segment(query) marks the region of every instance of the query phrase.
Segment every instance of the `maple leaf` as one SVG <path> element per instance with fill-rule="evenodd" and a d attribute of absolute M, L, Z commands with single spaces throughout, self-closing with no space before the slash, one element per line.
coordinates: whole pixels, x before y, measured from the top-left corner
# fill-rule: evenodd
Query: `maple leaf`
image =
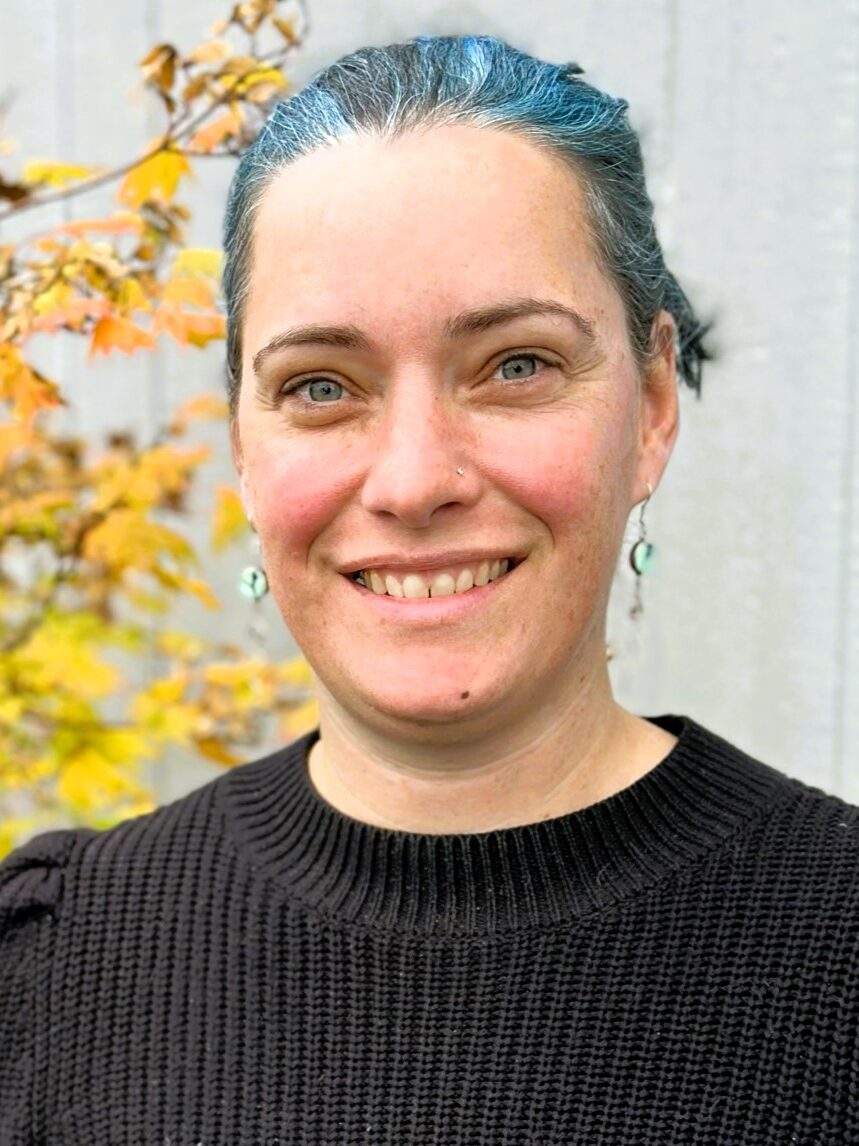
<path fill-rule="evenodd" d="M 179 251 L 175 257 L 172 270 L 174 275 L 191 274 L 203 275 L 214 279 L 218 278 L 221 272 L 223 260 L 223 255 L 221 251 L 209 248 L 194 248 L 188 247 Z"/>
<path fill-rule="evenodd" d="M 186 432 L 188 421 L 198 419 L 220 419 L 226 417 L 229 412 L 229 406 L 225 399 L 216 393 L 204 392 L 186 400 L 174 413 L 169 426 L 169 432 L 174 435 L 180 435 Z"/>
<path fill-rule="evenodd" d="M 120 508 L 112 511 L 106 519 L 88 532 L 83 543 L 83 554 L 87 560 L 104 564 L 109 569 L 120 572 L 129 567 L 149 572 L 155 572 L 160 554 L 165 553 L 177 560 L 189 561 L 195 556 L 186 539 L 174 531 L 147 518 L 140 509 Z"/>
<path fill-rule="evenodd" d="M 129 354 L 140 349 L 151 349 L 155 343 L 154 335 L 119 314 L 107 314 L 97 320 L 92 333 L 89 354 L 90 359 L 98 353 L 108 354 L 115 350 L 119 350 Z"/>
<path fill-rule="evenodd" d="M 117 192 L 118 201 L 132 208 L 138 208 L 151 199 L 163 205 L 172 201 L 181 178 L 191 174 L 191 168 L 187 158 L 176 150 L 168 147 L 157 151 L 139 163 L 127 173 Z"/>
<path fill-rule="evenodd" d="M 189 140 L 189 146 L 191 150 L 210 153 L 231 137 L 240 137 L 246 120 L 239 107 L 232 107 L 195 132 Z"/>
<path fill-rule="evenodd" d="M 225 338 L 225 319 L 219 314 L 204 314 L 187 311 L 163 303 L 155 312 L 152 329 L 154 333 L 168 333 L 175 341 L 183 345 L 191 344 L 200 347 L 204 346 L 211 341 Z"/>

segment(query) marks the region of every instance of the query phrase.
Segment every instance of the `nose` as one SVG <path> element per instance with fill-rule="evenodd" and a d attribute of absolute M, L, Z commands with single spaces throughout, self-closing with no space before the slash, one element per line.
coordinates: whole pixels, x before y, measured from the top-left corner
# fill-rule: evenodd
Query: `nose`
<path fill-rule="evenodd" d="M 440 508 L 472 505 L 479 495 L 479 481 L 476 468 L 468 463 L 469 441 L 463 425 L 463 414 L 444 409 L 444 399 L 436 393 L 420 393 L 421 385 L 407 385 L 391 403 L 387 415 L 371 445 L 371 459 L 362 490 L 362 505 L 370 512 L 392 515 L 411 528 L 426 528 Z"/>

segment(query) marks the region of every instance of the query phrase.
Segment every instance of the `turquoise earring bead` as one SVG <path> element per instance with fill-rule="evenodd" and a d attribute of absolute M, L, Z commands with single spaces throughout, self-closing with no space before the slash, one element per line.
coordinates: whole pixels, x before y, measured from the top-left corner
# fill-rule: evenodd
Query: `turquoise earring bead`
<path fill-rule="evenodd" d="M 258 567 L 248 566 L 241 572 L 239 583 L 239 589 L 242 594 L 250 599 L 258 601 L 268 592 L 268 582 L 265 572 Z"/>
<path fill-rule="evenodd" d="M 632 568 L 636 574 L 640 575 L 644 573 L 653 566 L 655 559 L 655 547 L 650 543 L 640 539 L 633 547 L 630 553 L 630 563 Z"/>

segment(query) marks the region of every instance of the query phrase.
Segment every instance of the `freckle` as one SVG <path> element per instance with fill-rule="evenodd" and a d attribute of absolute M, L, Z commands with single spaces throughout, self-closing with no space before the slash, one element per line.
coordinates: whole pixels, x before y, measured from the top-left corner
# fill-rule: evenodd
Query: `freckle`
<path fill-rule="evenodd" d="M 469 697 L 470 693 L 469 691 L 464 691 L 466 692 L 461 693 L 461 699 L 466 699 Z"/>

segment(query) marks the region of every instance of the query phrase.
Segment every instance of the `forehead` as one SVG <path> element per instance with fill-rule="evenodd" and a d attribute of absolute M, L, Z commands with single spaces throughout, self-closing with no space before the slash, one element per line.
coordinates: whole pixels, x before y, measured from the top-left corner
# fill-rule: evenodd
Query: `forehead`
<path fill-rule="evenodd" d="M 595 316 L 618 310 L 619 300 L 598 267 L 589 230 L 580 179 L 559 159 L 513 132 L 456 124 L 428 129 L 388 143 L 375 136 L 352 137 L 306 156 L 280 171 L 265 191 L 256 215 L 246 323 L 246 347 L 269 335 L 285 321 L 357 321 L 366 326 L 374 321 L 415 338 L 428 337 L 452 312 L 512 295 L 558 296 Z"/>

